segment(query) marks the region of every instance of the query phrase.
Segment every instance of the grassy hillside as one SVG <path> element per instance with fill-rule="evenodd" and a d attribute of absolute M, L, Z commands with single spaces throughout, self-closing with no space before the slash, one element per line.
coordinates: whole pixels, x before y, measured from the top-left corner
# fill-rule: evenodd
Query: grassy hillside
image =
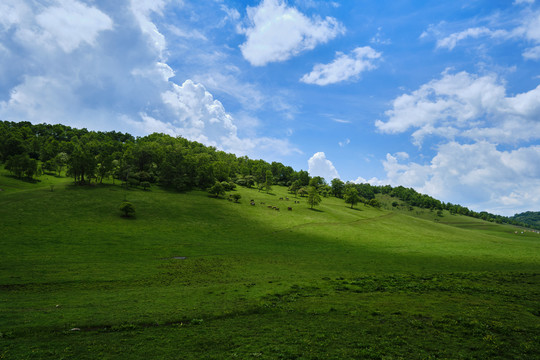
<path fill-rule="evenodd" d="M 289 197 L 285 188 L 275 187 L 272 195 L 240 187 L 241 203 L 212 198 L 203 192 L 176 193 L 154 188 L 150 191 L 128 190 L 112 185 L 77 187 L 66 178 L 42 177 L 38 183 L 23 183 L 0 172 L 0 255 L 0 358 L 13 359 L 175 358 L 190 359 L 210 358 L 315 359 L 371 358 L 534 358 L 540 356 L 540 236 L 533 232 L 515 233 L 515 228 L 444 213 L 443 217 L 418 210 L 381 210 L 361 205 L 353 210 L 340 199 L 325 198 L 319 207 L 311 211 L 303 198 Z M 123 219 L 118 208 L 125 198 L 136 206 L 136 219 Z M 279 206 L 280 212 L 267 206 Z"/>

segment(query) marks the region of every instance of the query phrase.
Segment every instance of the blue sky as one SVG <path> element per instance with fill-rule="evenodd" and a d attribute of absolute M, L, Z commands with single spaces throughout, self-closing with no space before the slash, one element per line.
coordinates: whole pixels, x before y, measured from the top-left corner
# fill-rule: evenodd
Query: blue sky
<path fill-rule="evenodd" d="M 58 123 L 95 130 L 117 130 L 141 136 L 154 132 L 178 135 L 242 155 L 283 163 L 330 179 L 408 186 L 442 200 L 505 215 L 528 210 L 540 210 L 540 7 L 538 0 L 368 1 L 265 0 L 261 1 L 117 0 L 3 0 L 0 4 L 0 120 Z"/>

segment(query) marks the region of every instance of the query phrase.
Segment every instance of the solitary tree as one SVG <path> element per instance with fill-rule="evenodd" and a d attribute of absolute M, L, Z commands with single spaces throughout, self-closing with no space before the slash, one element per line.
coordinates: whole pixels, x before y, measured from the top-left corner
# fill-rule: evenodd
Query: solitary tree
<path fill-rule="evenodd" d="M 120 209 L 122 212 L 124 217 L 131 217 L 135 215 L 135 209 L 132 203 L 127 201 L 125 201 L 121 204 Z"/>
<path fill-rule="evenodd" d="M 241 197 L 241 195 L 237 193 L 236 193 L 232 195 L 232 199 L 233 198 L 235 203 L 239 203 L 238 202 Z"/>
<path fill-rule="evenodd" d="M 307 201 L 310 206 L 311 209 L 315 206 L 319 204 L 321 202 L 321 198 L 315 187 L 309 187 L 307 191 L 308 197 Z"/>
<path fill-rule="evenodd" d="M 360 198 L 358 194 L 358 192 L 355 187 L 350 187 L 345 190 L 344 198 L 346 203 L 351 204 L 351 209 L 359 202 Z"/>

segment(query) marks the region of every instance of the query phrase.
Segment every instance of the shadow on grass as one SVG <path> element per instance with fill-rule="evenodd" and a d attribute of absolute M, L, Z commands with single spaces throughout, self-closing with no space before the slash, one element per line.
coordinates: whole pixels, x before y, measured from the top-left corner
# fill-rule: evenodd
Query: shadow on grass
<path fill-rule="evenodd" d="M 20 181 L 35 184 L 40 182 L 42 181 L 37 179 L 26 177 L 18 177 L 14 175 L 10 174 L 6 174 L 5 177 L 7 177 Z"/>
<path fill-rule="evenodd" d="M 320 212 L 321 213 L 325 211 L 319 210 L 321 209 L 309 208 L 309 210 L 316 212 Z"/>
<path fill-rule="evenodd" d="M 347 208 L 355 211 L 364 211 L 362 209 L 358 208 L 351 208 L 350 206 L 346 206 Z"/>

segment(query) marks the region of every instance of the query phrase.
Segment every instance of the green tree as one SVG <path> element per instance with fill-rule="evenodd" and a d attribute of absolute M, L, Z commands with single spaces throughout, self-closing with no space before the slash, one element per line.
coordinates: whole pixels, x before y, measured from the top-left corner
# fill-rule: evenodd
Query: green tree
<path fill-rule="evenodd" d="M 131 217 L 135 215 L 135 209 L 134 205 L 131 202 L 125 201 L 121 204 L 120 208 L 121 212 L 122 212 L 124 217 Z"/>
<path fill-rule="evenodd" d="M 150 182 L 146 181 L 141 182 L 140 184 L 143 188 L 143 190 L 146 190 L 150 188 L 151 186 Z"/>
<path fill-rule="evenodd" d="M 271 187 L 273 180 L 273 175 L 271 171 L 267 169 L 266 174 L 264 186 L 266 193 L 268 193 L 270 192 L 272 188 Z"/>
<path fill-rule="evenodd" d="M 298 189 L 297 193 L 301 196 L 299 197 L 304 197 L 308 192 L 303 186 L 302 188 Z"/>
<path fill-rule="evenodd" d="M 239 199 L 240 201 L 241 195 L 237 193 L 236 193 L 232 195 L 232 199 L 233 198 L 235 203 L 238 203 Z"/>
<path fill-rule="evenodd" d="M 310 206 L 311 210 L 314 206 L 316 206 L 321 203 L 321 198 L 316 188 L 314 187 L 309 187 L 307 191 L 308 197 L 307 201 Z"/>
<path fill-rule="evenodd" d="M 214 185 L 213 186 L 209 188 L 208 192 L 212 195 L 214 195 L 216 198 L 220 196 L 221 195 L 225 195 L 225 190 L 220 182 L 216 181 Z"/>
<path fill-rule="evenodd" d="M 351 209 L 360 201 L 360 197 L 357 190 L 353 187 L 350 187 L 345 190 L 344 198 L 346 202 L 344 203 L 351 204 Z"/>
<path fill-rule="evenodd" d="M 332 193 L 335 197 L 340 198 L 343 196 L 344 186 L 345 188 L 345 183 L 341 180 L 338 178 L 334 178 L 331 182 L 331 188 Z"/>

